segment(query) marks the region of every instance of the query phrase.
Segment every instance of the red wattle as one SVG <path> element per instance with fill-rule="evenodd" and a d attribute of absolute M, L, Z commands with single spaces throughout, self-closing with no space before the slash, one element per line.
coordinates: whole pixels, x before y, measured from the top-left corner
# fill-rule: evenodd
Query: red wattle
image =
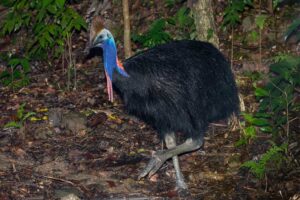
<path fill-rule="evenodd" d="M 113 91 L 112 82 L 110 78 L 106 72 L 105 72 L 107 83 L 107 89 L 109 101 L 113 102 L 114 98 L 113 97 Z"/>

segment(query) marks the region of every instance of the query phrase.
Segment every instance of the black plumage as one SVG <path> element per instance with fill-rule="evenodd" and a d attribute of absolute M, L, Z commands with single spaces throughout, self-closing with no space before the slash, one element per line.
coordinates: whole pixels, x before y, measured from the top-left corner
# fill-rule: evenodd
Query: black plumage
<path fill-rule="evenodd" d="M 173 42 L 152 48 L 128 59 L 124 63 L 125 71 L 130 75 L 130 79 L 117 73 L 113 74 L 113 84 L 115 89 L 121 96 L 125 105 L 126 109 L 129 113 L 138 117 L 154 127 L 159 133 L 162 139 L 164 134 L 172 131 L 185 133 L 187 137 L 199 137 L 199 135 L 203 135 L 210 122 L 226 118 L 233 113 L 237 113 L 239 109 L 237 90 L 233 76 L 229 64 L 221 53 L 212 45 L 205 42 L 185 40 Z"/>
<path fill-rule="evenodd" d="M 129 113 L 136 116 L 154 127 L 159 134 L 160 138 L 164 140 L 168 149 L 163 151 L 156 152 L 146 167 L 142 172 L 139 177 L 140 178 L 153 175 L 163 164 L 167 160 L 172 158 L 176 174 L 176 180 L 178 188 L 183 189 L 187 188 L 179 166 L 178 155 L 199 149 L 202 145 L 205 132 L 210 122 L 227 118 L 231 115 L 239 113 L 239 102 L 237 89 L 231 69 L 228 63 L 222 54 L 211 44 L 206 42 L 187 40 L 175 41 L 146 50 L 124 61 L 123 66 L 118 62 L 116 47 L 113 37 L 110 32 L 99 23 L 100 20 L 96 18 L 93 22 L 91 30 L 91 41 L 92 47 L 101 47 L 103 50 L 104 66 L 107 80 L 109 99 L 113 101 L 112 86 L 122 98 L 126 109 Z M 176 145 L 176 139 L 175 134 L 180 131 L 186 137 L 186 141 L 180 145 Z"/>

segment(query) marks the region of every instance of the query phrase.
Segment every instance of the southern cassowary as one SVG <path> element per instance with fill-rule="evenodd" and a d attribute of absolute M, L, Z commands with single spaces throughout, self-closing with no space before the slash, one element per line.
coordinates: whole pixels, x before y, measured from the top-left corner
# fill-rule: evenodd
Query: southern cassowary
<path fill-rule="evenodd" d="M 163 165 L 166 160 L 172 158 L 176 174 L 176 181 L 178 189 L 186 189 L 187 187 L 179 167 L 178 155 L 193 151 L 198 149 L 202 146 L 204 135 L 210 122 L 226 118 L 232 114 L 239 112 L 239 102 L 237 89 L 231 69 L 228 63 L 222 54 L 212 44 L 205 42 L 189 40 L 175 41 L 152 48 L 142 52 L 124 61 L 123 65 L 118 61 L 116 45 L 113 37 L 109 30 L 104 28 L 100 18 L 96 17 L 93 21 L 91 27 L 90 39 L 92 47 L 101 47 L 103 51 L 104 66 L 107 82 L 109 100 L 113 102 L 113 87 L 123 100 L 126 109 L 129 113 L 141 119 L 155 128 L 159 134 L 160 138 L 164 140 L 167 148 L 167 150 L 156 152 L 146 167 L 142 172 L 139 177 L 140 178 L 153 175 Z M 175 132 L 182 132 L 186 138 L 184 144 L 176 145 Z"/>

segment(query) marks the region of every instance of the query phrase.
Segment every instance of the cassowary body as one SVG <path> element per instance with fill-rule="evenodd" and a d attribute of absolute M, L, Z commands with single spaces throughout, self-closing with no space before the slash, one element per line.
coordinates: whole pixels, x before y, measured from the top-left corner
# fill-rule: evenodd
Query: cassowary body
<path fill-rule="evenodd" d="M 143 177 L 147 175 L 151 176 L 158 170 L 167 159 L 173 158 L 176 175 L 177 187 L 185 189 L 187 188 L 179 168 L 178 155 L 199 149 L 203 143 L 203 138 L 210 122 L 226 118 L 232 114 L 239 112 L 239 103 L 235 81 L 229 65 L 222 54 L 212 45 L 205 42 L 185 40 L 181 41 L 176 41 L 149 49 L 126 60 L 122 65 L 118 62 L 116 48 L 113 38 L 110 32 L 105 29 L 100 29 L 92 39 L 94 46 L 101 46 L 103 50 L 104 65 L 108 84 L 109 99 L 113 101 L 112 90 L 112 85 L 123 100 L 126 110 L 131 114 L 136 116 L 154 127 L 165 142 L 168 150 L 160 151 L 155 154 L 139 177 Z M 175 132 L 182 132 L 186 137 L 186 141 L 180 145 L 176 145 Z"/>

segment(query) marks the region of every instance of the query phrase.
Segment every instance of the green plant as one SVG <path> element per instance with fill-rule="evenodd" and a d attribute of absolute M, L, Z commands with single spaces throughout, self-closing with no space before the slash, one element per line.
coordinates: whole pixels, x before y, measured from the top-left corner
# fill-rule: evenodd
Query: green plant
<path fill-rule="evenodd" d="M 64 48 L 65 41 L 68 34 L 75 30 L 79 30 L 86 27 L 86 23 L 80 15 L 71 8 L 66 6 L 65 0 L 36 0 L 32 1 L 22 0 L 16 0 L 14 1 L 4 1 L 0 3 L 9 8 L 9 12 L 4 19 L 2 24 L 0 25 L 1 29 L 1 34 L 4 35 L 14 33 L 23 30 L 27 33 L 26 38 L 27 36 L 25 47 L 26 51 L 31 58 L 46 58 L 50 52 L 56 57 L 60 56 Z"/>
<path fill-rule="evenodd" d="M 252 0 L 230 0 L 227 7 L 225 8 L 223 17 L 223 21 L 221 27 L 224 29 L 228 28 L 227 27 L 231 28 L 231 54 L 230 58 L 231 62 L 231 66 L 233 66 L 233 55 L 234 37 L 234 26 L 236 26 L 241 20 L 240 16 L 247 6 L 252 6 Z"/>
<path fill-rule="evenodd" d="M 190 16 L 190 9 L 184 6 L 182 7 L 181 7 L 173 17 L 170 17 L 166 19 L 168 23 L 170 29 L 172 29 L 175 33 L 173 36 L 174 39 L 194 39 L 196 36 L 196 32 L 194 23 L 194 19 Z"/>
<path fill-rule="evenodd" d="M 174 39 L 190 39 L 191 37 L 191 32 L 192 34 L 194 30 L 195 31 L 193 18 L 189 16 L 190 9 L 189 11 L 189 9 L 185 7 L 181 7 L 173 17 L 166 18 L 162 18 L 154 21 L 150 27 L 148 31 L 143 34 L 138 34 L 140 35 L 134 34 L 132 35 L 132 39 L 133 41 L 141 44 L 145 47 L 151 47 L 168 42 L 169 41 L 173 38 Z M 175 32 L 175 34 L 171 36 L 170 32 Z"/>
<path fill-rule="evenodd" d="M 259 87 L 254 84 L 255 89 L 254 93 L 257 99 L 260 103 L 257 112 L 253 114 L 249 113 L 243 113 L 245 121 L 242 123 L 243 131 L 242 137 L 235 145 L 239 146 L 243 144 L 247 144 L 250 140 L 255 138 L 257 134 L 257 129 L 265 133 L 272 133 L 273 137 L 277 137 L 279 133 L 284 133 L 287 137 L 289 136 L 290 122 L 292 115 L 300 111 L 300 104 L 296 100 L 295 96 L 300 85 L 300 58 L 291 56 L 284 54 L 280 54 L 274 58 L 275 63 L 270 66 L 270 73 L 268 78 L 269 82 L 263 87 Z"/>
<path fill-rule="evenodd" d="M 254 140 L 257 136 L 257 129 L 259 129 L 262 131 L 267 132 L 271 131 L 269 119 L 270 118 L 270 114 L 266 113 L 258 113 L 254 114 L 246 113 L 242 113 L 243 116 L 245 121 L 243 122 L 241 122 L 242 132 L 242 136 L 238 142 L 237 141 L 236 146 L 240 146 L 248 143 L 252 140 Z"/>
<path fill-rule="evenodd" d="M 132 37 L 133 41 L 140 43 L 145 47 L 152 47 L 166 42 L 171 40 L 171 38 L 170 34 L 165 31 L 166 24 L 166 20 L 164 19 L 159 19 L 155 21 L 154 21 L 151 26 L 149 30 L 145 33 L 141 35 L 133 35 Z"/>
<path fill-rule="evenodd" d="M 244 162 L 241 167 L 244 167 L 249 168 L 250 172 L 254 174 L 257 178 L 262 179 L 267 172 L 273 170 L 277 170 L 281 167 L 284 160 L 284 156 L 283 153 L 286 152 L 287 146 L 287 144 L 283 144 L 280 146 L 273 145 L 271 148 L 268 149 L 266 153 L 264 153 L 258 161 L 252 161 L 254 160 Z"/>
<path fill-rule="evenodd" d="M 262 131 L 272 132 L 275 137 L 279 132 L 285 132 L 288 137 L 289 135 L 289 129 L 290 119 L 293 113 L 299 111 L 299 102 L 296 102 L 295 96 L 300 85 L 300 57 L 286 56 L 284 57 L 280 56 L 284 59 L 276 63 L 271 65 L 270 68 L 269 82 L 262 88 L 256 86 L 255 93 L 256 97 L 260 100 L 260 104 L 259 109 L 257 114 L 261 114 L 262 115 L 268 113 L 270 116 L 262 116 L 267 120 L 269 120 L 271 126 L 265 127 Z"/>
<path fill-rule="evenodd" d="M 13 89 L 22 87 L 27 85 L 28 83 L 29 85 L 29 79 L 28 74 L 30 71 L 30 66 L 28 58 L 24 58 L 12 57 L 8 62 L 8 69 L 7 69 L 0 73 L 0 82 L 5 86 L 9 86 L 13 88 Z"/>
<path fill-rule="evenodd" d="M 290 128 L 290 124 L 296 117 L 300 110 L 300 105 L 295 98 L 299 92 L 300 80 L 300 58 L 284 54 L 280 54 L 274 58 L 275 63 L 270 66 L 270 73 L 268 77 L 268 83 L 262 87 L 258 87 L 254 83 L 255 91 L 255 96 L 260 103 L 257 112 L 253 114 L 245 113 L 243 114 L 245 121 L 242 125 L 243 129 L 243 134 L 240 140 L 236 144 L 237 146 L 248 143 L 251 140 L 256 138 L 258 130 L 262 132 L 272 134 L 273 138 L 272 140 L 278 143 L 283 140 L 278 140 L 278 136 L 280 133 L 281 139 L 286 138 L 282 144 L 277 145 L 273 142 L 273 146 L 264 154 L 258 162 L 250 161 L 245 162 L 242 166 L 250 169 L 250 170 L 256 177 L 261 179 L 268 170 L 273 169 L 279 169 L 284 158 L 283 152 L 286 152 L 290 135 L 289 136 Z M 273 165 L 268 165 L 271 161 Z"/>
<path fill-rule="evenodd" d="M 272 2 L 273 10 L 275 10 L 279 4 L 281 0 L 273 0 Z"/>
<path fill-rule="evenodd" d="M 253 3 L 252 0 L 230 0 L 228 6 L 225 8 L 223 18 L 222 27 L 225 28 L 228 26 L 232 27 L 240 23 L 240 14 L 244 11 L 247 6 L 252 6 Z"/>
<path fill-rule="evenodd" d="M 20 127 L 24 126 L 24 122 L 30 117 L 36 114 L 35 112 L 26 112 L 26 114 L 24 108 L 26 104 L 27 103 L 24 103 L 20 105 L 17 111 L 17 120 L 15 121 L 11 121 L 4 125 L 6 126 L 3 127 L 7 128 L 9 127 L 22 128 Z"/>
<path fill-rule="evenodd" d="M 171 7 L 175 6 L 176 2 L 176 0 L 165 0 L 165 4 L 167 7 Z"/>

